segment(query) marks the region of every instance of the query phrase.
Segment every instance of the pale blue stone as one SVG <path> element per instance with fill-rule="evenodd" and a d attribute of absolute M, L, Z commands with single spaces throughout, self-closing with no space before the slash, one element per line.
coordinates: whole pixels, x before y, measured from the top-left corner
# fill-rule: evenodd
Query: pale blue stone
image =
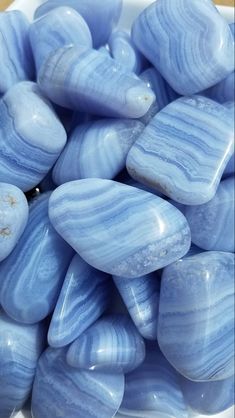
<path fill-rule="evenodd" d="M 34 63 L 28 34 L 30 25 L 25 15 L 21 11 L 16 10 L 8 12 L 0 12 L 0 46 L 1 44 L 0 53 L 0 95 L 8 90 L 12 86 L 20 81 L 31 79 L 34 77 Z"/>
<path fill-rule="evenodd" d="M 54 308 L 66 273 L 68 266 L 73 254 L 73 250 L 68 246 L 56 232 L 50 222 L 48 216 L 48 201 L 50 194 L 45 194 L 36 199 L 31 203 L 29 213 L 29 221 L 17 245 L 11 254 L 0 265 L 0 275 L 1 279 L 0 290 L 0 301 L 2 306 L 9 316 L 20 322 L 31 324 L 39 321 L 46 317 Z"/>
<path fill-rule="evenodd" d="M 110 180 L 96 179 L 85 179 L 66 183 L 56 189 L 50 198 L 49 215 L 52 223 L 57 231 L 80 255 L 86 262 L 98 269 L 114 275 L 126 277 L 138 277 L 156 270 L 178 259 L 186 253 L 190 246 L 190 231 L 185 218 L 180 212 L 161 198 L 133 187 Z"/>
<path fill-rule="evenodd" d="M 152 188 L 147 186 L 142 183 L 140 183 L 131 178 L 132 177 L 126 176 L 128 177 L 124 179 L 123 183 L 128 185 L 145 191 L 164 198 L 164 195 L 160 191 L 152 189 Z"/>
<path fill-rule="evenodd" d="M 127 71 L 121 64 L 99 51 L 92 49 L 88 50 L 84 47 L 76 47 L 74 46 L 61 48 L 51 55 L 48 59 L 41 67 L 39 72 L 38 81 L 41 88 L 48 97 L 54 102 L 62 106 L 81 111 L 104 116 L 109 116 L 131 118 L 138 118 L 144 115 L 149 109 L 155 99 L 154 93 L 133 73 Z"/>
<path fill-rule="evenodd" d="M 215 85 L 206 90 L 202 92 L 202 94 L 218 102 L 223 104 L 229 101 L 234 101 L 235 99 L 235 75 L 234 71 L 231 73 L 224 79 Z"/>
<path fill-rule="evenodd" d="M 157 336 L 158 310 L 159 310 L 160 282 L 159 278 L 156 272 L 144 276 L 132 279 L 115 276 L 113 278 L 115 284 L 125 304 L 132 319 L 140 333 L 145 339 L 156 340 Z"/>
<path fill-rule="evenodd" d="M 51 346 L 58 347 L 62 347 L 72 342 L 100 317 L 107 307 L 110 301 L 110 284 L 111 280 L 109 276 L 104 273 L 94 269 L 81 259 L 79 255 L 75 255 L 71 262 L 64 281 L 51 321 L 48 333 L 48 341 Z"/>
<path fill-rule="evenodd" d="M 214 252 L 209 251 L 182 259 L 165 268 L 163 272 L 161 284 L 158 331 L 158 341 L 162 351 L 170 363 L 184 376 L 191 380 L 200 381 L 214 381 L 221 380 L 231 377 L 234 371 L 234 253 Z"/>
<path fill-rule="evenodd" d="M 192 242 L 201 248 L 207 250 L 235 252 L 235 224 L 234 214 L 235 210 L 234 204 L 235 182 L 234 176 L 230 178 L 223 180 L 220 184 L 214 198 L 204 205 L 192 206 L 186 207 L 184 213 L 188 221 L 191 230 Z"/>
<path fill-rule="evenodd" d="M 39 6 L 35 13 L 35 18 L 39 17 L 53 9 L 60 6 L 65 6 L 73 8 L 84 18 L 88 25 L 92 34 L 94 46 L 96 48 L 100 46 L 105 44 L 108 40 L 111 33 L 113 29 L 116 25 L 119 19 L 121 13 L 122 7 L 122 0 L 61 0 L 50 0 Z"/>
<path fill-rule="evenodd" d="M 52 52 L 64 46 L 73 45 L 83 46 L 88 49 L 92 47 L 92 40 L 90 31 L 83 17 L 73 9 L 68 7 L 57 7 L 33 22 L 30 27 L 29 35 L 37 69 L 38 71 L 42 64 Z"/>
<path fill-rule="evenodd" d="M 230 24 L 229 25 L 231 33 L 232 32 L 234 39 L 235 41 L 235 22 L 234 22 Z"/>
<path fill-rule="evenodd" d="M 33 388 L 32 401 L 32 418 L 110 418 L 114 417 L 121 403 L 124 390 L 124 375 L 81 370 L 78 370 L 68 365 L 65 359 L 65 350 L 48 348 L 41 357 L 37 370 Z"/>
<path fill-rule="evenodd" d="M 143 338 L 140 335 L 128 315 L 107 315 L 103 317 L 86 330 L 80 337 L 76 339 L 70 347 L 67 354 L 67 362 L 73 367 L 90 370 L 117 373 L 126 373 L 130 372 L 139 366 L 143 361 L 145 357 L 145 346 Z"/>
<path fill-rule="evenodd" d="M 235 174 L 235 154 L 233 153 L 225 168 L 223 173 L 223 177 L 227 177 Z M 230 113 L 233 120 L 234 120 L 235 108 L 235 102 L 233 101 L 229 101 L 224 104 L 226 107 L 232 113 Z"/>
<path fill-rule="evenodd" d="M 24 230 L 27 223 L 28 217 L 28 204 L 26 199 L 24 195 L 21 190 L 14 186 L 10 184 L 0 183 L 0 262 L 8 256 L 12 251 L 16 245 L 22 234 Z"/>
<path fill-rule="evenodd" d="M 128 152 L 142 131 L 144 126 L 141 122 L 133 120 L 118 120 L 108 119 L 106 120 L 101 120 L 79 125 L 72 133 L 67 144 L 53 169 L 53 178 L 55 183 L 59 185 L 69 181 L 92 177 L 97 178 L 112 179 L 125 167 L 126 159 Z"/>
<path fill-rule="evenodd" d="M 14 184 L 24 191 L 28 191 L 40 182 L 53 165 L 63 148 L 66 142 L 66 133 L 50 104 L 42 95 L 39 88 L 35 83 L 29 82 L 21 82 L 11 88 L 0 101 L 0 182 L 4 182 Z"/>
<path fill-rule="evenodd" d="M 10 418 L 12 413 L 21 409 L 29 396 L 31 391 L 36 370 L 37 362 L 45 344 L 45 329 L 43 324 L 27 325 L 20 324 L 12 320 L 0 309 L 0 396 L 0 418 Z"/>
<path fill-rule="evenodd" d="M 151 121 L 139 137 L 129 152 L 126 163 L 129 174 L 136 180 L 160 191 L 177 202 L 188 205 L 194 205 L 206 203 L 214 197 L 222 175 L 226 165 L 233 153 L 234 139 L 234 122 L 228 109 L 220 104 L 202 96 L 183 97 L 171 103 L 159 112 Z"/>
<path fill-rule="evenodd" d="M 136 20 L 133 25 L 132 32 L 132 37 L 134 42 L 139 49 L 146 57 L 158 70 L 174 90 L 180 94 L 185 95 L 191 95 L 199 92 L 217 83 L 223 79 L 234 70 L 234 56 L 233 51 L 234 47 L 233 36 L 227 23 L 224 18 L 220 15 L 211 1 L 198 0 L 158 0 L 145 9 Z"/>

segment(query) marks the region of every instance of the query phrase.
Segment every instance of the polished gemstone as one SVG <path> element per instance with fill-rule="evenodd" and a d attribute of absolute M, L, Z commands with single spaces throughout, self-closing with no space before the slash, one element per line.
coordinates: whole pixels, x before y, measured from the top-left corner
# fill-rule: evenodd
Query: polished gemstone
<path fill-rule="evenodd" d="M 124 389 L 124 378 L 123 374 L 102 373 L 93 371 L 78 370 L 68 365 L 65 359 L 65 350 L 48 348 L 43 354 L 40 359 L 37 370 L 33 388 L 32 401 L 32 414 L 33 418 L 93 418 L 112 418 L 118 409 L 122 400 Z"/>
<path fill-rule="evenodd" d="M 224 178 L 235 174 L 235 154 L 233 153 L 224 170 L 223 175 Z M 235 103 L 234 101 L 230 101 L 223 104 L 225 105 L 227 109 L 229 109 L 232 120 L 234 120 L 235 108 Z"/>
<path fill-rule="evenodd" d="M 67 144 L 59 158 L 53 170 L 53 176 L 54 180 L 58 185 L 72 180 L 76 180 L 86 178 L 97 178 L 112 179 L 125 167 L 126 159 L 128 153 L 131 147 L 142 131 L 144 126 L 141 122 L 133 120 L 120 120 L 107 119 L 86 123 L 78 126 L 72 133 Z"/>
<path fill-rule="evenodd" d="M 139 49 L 146 57 L 158 70 L 175 91 L 185 96 L 197 93 L 217 83 L 223 79 L 234 70 L 233 45 L 233 36 L 227 23 L 223 17 L 217 11 L 212 1 L 197 0 L 158 0 L 145 9 L 136 20 L 133 25 L 132 32 L 132 37 L 134 42 Z"/>
<path fill-rule="evenodd" d="M 139 137 L 129 152 L 127 159 L 127 168 L 130 175 L 137 180 L 160 191 L 177 202 L 190 205 L 203 204 L 212 199 L 215 194 L 225 167 L 233 152 L 234 138 L 234 124 L 229 110 L 222 105 L 202 96 L 183 97 L 171 103 L 159 112 L 151 121 Z"/>
<path fill-rule="evenodd" d="M 108 275 L 89 266 L 85 261 L 81 259 L 79 255 L 75 255 L 71 262 L 64 281 L 51 321 L 48 334 L 48 341 L 51 346 L 58 347 L 62 347 L 74 341 L 77 337 L 100 317 L 107 307 L 109 303 L 110 293 L 110 285 L 111 279 Z"/>
<path fill-rule="evenodd" d="M 234 71 L 231 73 L 224 79 L 215 85 L 206 90 L 201 93 L 212 99 L 220 103 L 225 103 L 229 101 L 234 101 L 235 99 L 235 75 Z"/>
<path fill-rule="evenodd" d="M 154 195 L 133 187 L 110 180 L 96 179 L 85 179 L 66 183 L 55 190 L 50 198 L 49 215 L 52 223 L 57 231 L 80 255 L 86 262 L 98 269 L 114 275 L 126 277 L 136 277 L 141 276 L 169 264 L 182 256 L 188 251 L 190 244 L 190 231 L 185 218 L 181 213 L 166 201 Z"/>
<path fill-rule="evenodd" d="M 189 379 L 197 381 L 214 381 L 221 380 L 231 377 L 234 372 L 234 264 L 234 254 L 222 252 L 212 252 L 208 251 L 191 257 L 187 257 L 172 264 L 164 269 L 161 284 L 158 330 L 158 341 L 161 349 L 170 363 L 183 375 Z"/>
<path fill-rule="evenodd" d="M 0 181 L 13 184 L 17 186 L 24 191 L 30 190 L 40 182 L 55 162 L 63 148 L 66 142 L 66 133 L 50 104 L 43 96 L 39 88 L 35 83 L 29 82 L 23 82 L 15 85 L 7 92 L 0 101 Z"/>
<path fill-rule="evenodd" d="M 14 186 L 10 184 L 0 183 L 0 262 L 8 256 L 12 251 L 17 243 L 25 228 L 28 218 L 28 206 L 27 201 L 24 195 L 21 190 Z"/>
<path fill-rule="evenodd" d="M 145 191 L 164 198 L 163 192 L 162 194 L 159 190 L 157 190 L 153 189 L 142 183 L 138 182 L 132 178 L 128 176 L 121 182 L 128 185 Z"/>
<path fill-rule="evenodd" d="M 67 361 L 71 366 L 84 369 L 116 373 L 127 373 L 138 367 L 143 361 L 145 357 L 145 346 L 143 338 L 140 335 L 128 315 L 119 315 L 107 315 L 103 317 L 95 323 L 78 338 L 73 343 L 70 347 L 67 354 Z"/>
<path fill-rule="evenodd" d="M 36 199 L 30 206 L 29 217 L 28 223 L 17 245 L 8 258 L 3 261 L 0 265 L 1 288 L 0 293 L 0 302 L 6 312 L 14 319 L 20 322 L 31 324 L 39 321 L 46 317 L 54 309 L 68 266 L 74 252 L 61 237 L 56 232 L 49 221 L 48 214 L 48 204 L 49 194 L 45 194 Z"/>
<path fill-rule="evenodd" d="M 190 226 L 192 238 L 192 242 L 201 248 L 208 250 L 235 252 L 235 236 L 234 238 L 235 231 L 234 218 L 235 206 L 234 208 L 235 181 L 234 177 L 230 177 L 221 182 L 213 199 L 203 205 L 187 206 L 184 213 Z"/>

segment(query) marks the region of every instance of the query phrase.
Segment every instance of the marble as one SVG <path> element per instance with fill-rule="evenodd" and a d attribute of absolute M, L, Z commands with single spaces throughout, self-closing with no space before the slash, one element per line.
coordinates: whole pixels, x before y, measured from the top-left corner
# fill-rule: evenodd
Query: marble
<path fill-rule="evenodd" d="M 32 401 L 32 418 L 59 418 L 63 417 L 76 418 L 113 418 L 119 407 L 122 400 L 124 389 L 124 378 L 123 374 L 119 374 L 95 372 L 75 369 L 67 364 L 65 358 L 65 350 L 48 348 L 41 357 L 39 363 L 37 370 L 33 388 Z"/>
<path fill-rule="evenodd" d="M 13 412 L 21 409 L 29 396 L 31 391 L 36 370 L 37 362 L 45 344 L 45 330 L 44 325 L 40 323 L 33 325 L 23 325 L 11 320 L 0 308 L 0 388 L 0 418 L 10 418 Z"/>
<path fill-rule="evenodd" d="M 144 361 L 145 355 L 145 344 L 143 339 L 138 332 L 132 321 L 128 315 L 117 315 L 108 315 L 104 316 L 96 322 L 79 337 L 75 340 L 69 348 L 66 358 L 69 365 L 83 369 L 115 373 L 128 373 L 135 369 Z"/>
<path fill-rule="evenodd" d="M 13 86 L 3 97 L 0 102 L 0 182 L 10 183 L 18 187 L 23 191 L 27 191 L 33 188 L 40 182 L 56 161 L 66 142 L 67 136 L 65 131 L 50 104 L 43 96 L 39 88 L 35 83 L 29 82 L 22 82 Z"/>
<path fill-rule="evenodd" d="M 126 277 L 138 277 L 156 270 L 176 260 L 185 254 L 189 249 L 191 240 L 189 227 L 185 218 L 180 212 L 161 198 L 133 187 L 110 180 L 98 179 L 86 179 L 66 183 L 59 187 L 52 193 L 49 204 L 49 217 L 56 230 L 75 250 L 87 263 L 98 269 L 111 274 Z"/>
<path fill-rule="evenodd" d="M 109 305 L 110 299 L 110 277 L 104 273 L 94 269 L 90 266 L 77 254 L 73 258 L 68 269 L 50 324 L 48 334 L 48 341 L 51 347 L 62 347 L 68 345 L 78 337 L 102 315 Z"/>
<path fill-rule="evenodd" d="M 48 214 L 48 200 L 51 193 L 47 193 L 33 200 L 29 209 L 29 218 L 28 223 L 17 245 L 8 258 L 3 261 L 0 265 L 0 275 L 1 279 L 0 292 L 0 302 L 3 308 L 11 318 L 26 324 L 32 324 L 40 321 L 53 311 L 69 264 L 73 255 L 73 251 L 56 232 L 49 221 Z"/>
<path fill-rule="evenodd" d="M 0 95 L 7 92 L 7 90 L 20 81 L 33 79 L 34 75 L 34 63 L 28 34 L 30 25 L 25 15 L 20 10 L 13 10 L 15 11 L 0 12 L 0 63 L 1 61 L 0 70 Z"/>
<path fill-rule="evenodd" d="M 157 332 L 158 316 L 160 292 L 160 281 L 156 272 L 144 276 L 132 279 L 115 276 L 113 278 L 115 284 L 126 306 L 131 317 L 139 332 L 145 339 L 156 340 L 157 338 Z"/>
<path fill-rule="evenodd" d="M 14 186 L 10 184 L 0 183 L 0 262 L 6 258 L 12 251 L 16 245 L 22 234 L 24 230 L 27 223 L 28 217 L 28 204 L 26 199 L 24 195 L 21 190 Z"/>
<path fill-rule="evenodd" d="M 120 64 L 105 54 L 94 49 L 88 50 L 84 47 L 73 46 L 61 48 L 51 55 L 45 63 L 41 66 L 38 77 L 38 82 L 40 87 L 52 102 L 71 109 L 103 116 L 113 117 L 138 118 L 144 115 L 155 100 L 155 94 L 133 73 L 129 72 Z"/>
<path fill-rule="evenodd" d="M 161 74 L 164 78 L 177 93 L 187 96 L 197 93 L 221 81 L 234 70 L 234 64 L 233 51 L 234 47 L 233 36 L 226 21 L 218 12 L 212 1 L 197 0 L 158 0 L 145 9 L 135 21 L 132 28 L 132 39 L 137 47 Z"/>
<path fill-rule="evenodd" d="M 83 46 L 88 49 L 92 47 L 92 37 L 88 25 L 81 15 L 73 9 L 69 7 L 57 7 L 33 22 L 30 27 L 29 36 L 37 70 L 39 70 L 43 62 L 56 50 L 64 46 L 73 45 Z"/>
<path fill-rule="evenodd" d="M 38 7 L 35 13 L 35 18 L 39 17 L 53 9 L 60 6 L 65 6 L 73 8 L 84 18 L 88 25 L 92 35 L 94 47 L 97 48 L 105 44 L 108 40 L 111 34 L 113 29 L 117 24 L 121 14 L 122 6 L 122 0 L 75 0 L 51 0 L 47 1 Z"/>
<path fill-rule="evenodd" d="M 234 205 L 235 195 L 235 181 L 234 177 L 230 177 L 221 182 L 215 195 L 214 198 L 204 205 L 188 206 L 185 210 L 185 215 L 188 221 L 191 230 L 192 242 L 201 248 L 207 250 L 235 252 L 235 224 L 234 213 L 235 209 Z"/>
<path fill-rule="evenodd" d="M 122 120 L 106 119 L 91 122 L 79 125 L 72 133 L 67 144 L 56 163 L 53 170 L 53 178 L 55 183 L 59 185 L 69 181 L 92 177 L 97 178 L 112 179 L 125 167 L 126 159 L 128 152 L 142 131 L 144 126 L 141 122 L 133 120 Z"/>
<path fill-rule="evenodd" d="M 162 275 L 159 310 L 158 333 L 158 340 L 160 348 L 168 360 L 182 375 L 191 380 L 198 381 L 217 381 L 232 377 L 234 370 L 234 253 L 208 251 L 178 261 L 165 268 Z"/>
<path fill-rule="evenodd" d="M 234 122 L 231 117 L 230 111 L 225 107 L 205 97 L 196 95 L 191 97 L 183 97 L 171 103 L 158 113 L 144 130 L 128 153 L 126 164 L 128 172 L 134 179 L 160 191 L 175 201 L 187 205 L 199 205 L 207 202 L 213 198 L 215 194 L 226 165 L 233 153 L 234 139 Z"/>

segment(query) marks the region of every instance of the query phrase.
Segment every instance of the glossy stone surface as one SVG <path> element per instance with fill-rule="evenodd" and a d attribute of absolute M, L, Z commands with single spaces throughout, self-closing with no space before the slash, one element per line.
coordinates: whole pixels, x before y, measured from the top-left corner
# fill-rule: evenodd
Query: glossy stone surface
<path fill-rule="evenodd" d="M 133 120 L 120 120 L 106 119 L 92 122 L 80 125 L 73 131 L 65 148 L 57 161 L 53 171 L 53 180 L 59 185 L 68 181 L 86 178 L 97 178 L 112 179 L 125 167 L 126 159 L 128 153 L 131 147 L 142 131 L 144 126 L 141 122 Z"/>
<path fill-rule="evenodd" d="M 65 351 L 61 349 L 53 349 L 49 348 L 44 353 L 40 359 L 33 388 L 32 403 L 32 414 L 33 418 L 59 418 L 63 417 L 76 418 L 113 418 L 119 407 L 123 396 L 124 388 L 124 376 L 121 374 L 107 374 L 82 370 L 78 370 L 68 365 L 65 360 Z"/>
<path fill-rule="evenodd" d="M 27 325 L 23 325 L 11 320 L 0 308 L 0 388 L 0 418 L 9 418 L 13 412 L 22 408 L 30 394 L 36 369 L 38 359 L 45 345 L 45 330 L 43 324 Z"/>
<path fill-rule="evenodd" d="M 53 51 L 64 46 L 73 45 L 81 45 L 88 49 L 92 47 L 92 39 L 90 31 L 85 21 L 80 14 L 77 13 L 74 9 L 67 7 L 57 7 L 33 22 L 30 27 L 29 34 L 31 44 L 37 69 L 38 70 L 43 62 L 44 62 Z"/>
<path fill-rule="evenodd" d="M 234 71 L 231 73 L 224 79 L 215 85 L 204 91 L 203 94 L 212 99 L 218 102 L 223 104 L 227 102 L 228 101 L 234 101 L 235 99 L 235 75 Z"/>
<path fill-rule="evenodd" d="M 110 295 L 110 284 L 111 280 L 109 276 L 104 273 L 94 269 L 81 259 L 79 255 L 75 255 L 71 262 L 64 281 L 51 321 L 48 334 L 48 341 L 51 346 L 58 347 L 62 347 L 72 342 L 83 332 L 98 319 L 108 306 Z"/>
<path fill-rule="evenodd" d="M 39 88 L 35 83 L 27 82 L 23 82 L 17 84 L 10 89 L 0 101 L 0 182 L 4 182 L 14 184 L 24 191 L 28 191 L 38 184 L 50 169 L 58 157 L 66 142 L 66 133 L 50 104 L 42 95 Z"/>
<path fill-rule="evenodd" d="M 30 25 L 25 15 L 21 11 L 15 10 L 8 12 L 0 12 L 0 46 L 1 44 L 0 53 L 0 96 L 15 84 L 21 81 L 34 78 L 34 66 L 31 48 L 28 35 Z"/>
<path fill-rule="evenodd" d="M 129 152 L 126 163 L 129 174 L 135 179 L 160 191 L 177 202 L 190 205 L 203 204 L 212 199 L 215 194 L 225 167 L 233 152 L 234 140 L 234 122 L 228 109 L 221 105 L 207 98 L 199 96 L 181 98 L 171 103 L 159 112 L 151 121 L 139 137 Z"/>
<path fill-rule="evenodd" d="M 135 370 L 125 376 L 125 390 L 123 400 L 119 411 L 120 417 L 147 418 L 188 418 L 188 413 L 180 386 L 179 376 L 166 360 L 156 346 L 147 352 L 145 361 Z"/>
<path fill-rule="evenodd" d="M 192 242 L 201 248 L 208 250 L 235 252 L 235 236 L 234 213 L 235 209 L 234 205 L 235 181 L 234 177 L 230 177 L 230 178 L 223 180 L 220 184 L 214 198 L 204 205 L 192 206 L 186 208 L 184 213 L 190 226 L 192 238 Z"/>
<path fill-rule="evenodd" d="M 149 193 L 111 180 L 95 179 L 86 179 L 67 183 L 61 186 L 54 191 L 50 199 L 49 214 L 51 221 L 57 231 L 80 255 L 85 261 L 94 267 L 111 274 L 126 277 L 138 277 L 165 266 L 184 255 L 188 251 L 190 244 L 190 231 L 185 218 L 179 211 L 162 199 Z"/>
<path fill-rule="evenodd" d="M 164 195 L 160 191 L 152 189 L 152 188 L 147 186 L 142 183 L 138 182 L 132 178 L 128 176 L 124 179 L 123 183 L 128 185 L 145 191 L 164 198 Z"/>
<path fill-rule="evenodd" d="M 14 248 L 23 232 L 27 222 L 28 218 L 28 204 L 26 199 L 24 195 L 21 190 L 14 186 L 10 184 L 0 183 L 0 262 L 8 256 Z"/>
<path fill-rule="evenodd" d="M 233 36 L 227 23 L 224 18 L 220 15 L 211 1 L 199 0 L 158 0 L 145 9 L 135 21 L 132 30 L 132 38 L 137 47 L 158 70 L 175 91 L 185 96 L 197 93 L 217 83 L 223 79 L 234 70 L 233 47 Z"/>
<path fill-rule="evenodd" d="M 103 317 L 95 323 L 88 329 L 77 339 L 73 343 L 70 347 L 67 354 L 67 361 L 71 366 L 84 369 L 116 373 L 127 373 L 138 367 L 143 361 L 145 357 L 145 346 L 143 338 L 139 334 L 137 330 L 128 315 L 119 315 L 107 315 Z"/>
<path fill-rule="evenodd" d="M 132 319 L 140 333 L 145 339 L 156 340 L 157 336 L 157 329 L 160 289 L 160 281 L 156 272 L 144 276 L 132 279 L 115 276 L 113 276 L 114 283 L 119 291 Z"/>
<path fill-rule="evenodd" d="M 222 252 L 212 252 L 208 251 L 191 257 L 187 257 L 172 264 L 164 269 L 161 284 L 158 330 L 158 341 L 162 351 L 170 363 L 183 375 L 189 379 L 197 381 L 214 381 L 221 380 L 231 377 L 234 372 L 234 359 L 233 355 L 234 345 L 234 254 Z"/>
<path fill-rule="evenodd" d="M 36 18 L 59 6 L 65 6 L 73 8 L 84 18 L 88 25 L 92 34 L 94 46 L 96 48 L 100 46 L 105 44 L 108 40 L 111 33 L 113 29 L 116 25 L 119 19 L 121 13 L 122 5 L 122 0 L 76 0 L 51 0 L 47 1 L 38 8 L 35 13 Z"/>
<path fill-rule="evenodd" d="M 9 316 L 20 322 L 31 324 L 39 321 L 46 317 L 54 308 L 71 258 L 73 254 L 73 250 L 68 246 L 56 232 L 49 221 L 48 214 L 48 204 L 49 194 L 45 194 L 36 199 L 30 206 L 28 223 L 20 239 L 18 244 L 8 258 L 0 264 L 0 275 L 2 284 L 0 290 L 0 303 Z"/>

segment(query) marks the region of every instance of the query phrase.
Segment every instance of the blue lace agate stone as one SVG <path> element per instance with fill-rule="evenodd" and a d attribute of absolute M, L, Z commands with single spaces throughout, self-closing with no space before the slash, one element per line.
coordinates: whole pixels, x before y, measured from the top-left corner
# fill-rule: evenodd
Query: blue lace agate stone
<path fill-rule="evenodd" d="M 13 412 L 21 409 L 29 396 L 32 388 L 35 373 L 38 359 L 45 345 L 45 332 L 44 325 L 40 324 L 30 325 L 23 325 L 11 320 L 0 308 L 0 388 L 0 418 L 9 418 Z"/>
<path fill-rule="evenodd" d="M 31 44 L 35 60 L 36 66 L 38 70 L 43 62 L 47 59 L 50 54 L 57 49 L 69 45 L 80 45 L 88 48 L 92 48 L 92 40 L 90 31 L 84 19 L 75 10 L 68 7 L 59 7 L 50 11 L 50 12 L 33 22 L 30 27 L 29 34 Z"/>
<path fill-rule="evenodd" d="M 76 180 L 84 178 L 101 178 L 112 179 L 125 167 L 126 159 L 128 153 L 131 147 L 142 131 L 144 126 L 141 122 L 133 120 L 118 120 L 107 119 L 92 122 L 80 125 L 74 130 L 67 144 L 59 158 L 53 170 L 53 179 L 58 185 L 72 180 Z"/>
<path fill-rule="evenodd" d="M 134 42 L 139 49 L 146 57 L 158 70 L 175 91 L 185 96 L 197 93 L 217 83 L 223 79 L 234 70 L 233 47 L 233 36 L 227 23 L 224 18 L 220 15 L 211 1 L 198 0 L 158 0 L 145 9 L 136 20 L 133 25 L 132 32 L 132 37 Z"/>
<path fill-rule="evenodd" d="M 139 137 L 129 152 L 126 163 L 129 174 L 135 179 L 163 193 L 177 202 L 190 205 L 203 204 L 212 199 L 215 194 L 225 167 L 233 152 L 234 136 L 234 126 L 229 109 L 207 98 L 199 96 L 181 98 L 171 103 L 159 112 L 151 121 Z"/>
<path fill-rule="evenodd" d="M 234 205 L 235 181 L 234 177 L 231 177 L 222 181 L 219 186 L 214 198 L 204 205 L 192 206 L 186 208 L 184 213 L 190 226 L 192 238 L 192 242 L 201 248 L 208 250 L 235 252 L 235 241 L 234 236 L 235 232 Z"/>
<path fill-rule="evenodd" d="M 24 195 L 21 190 L 14 186 L 10 184 L 0 183 L 0 262 L 8 256 L 12 251 L 17 243 L 25 228 L 28 218 L 28 204 L 26 199 Z"/>
<path fill-rule="evenodd" d="M 88 329 L 77 339 L 73 343 L 70 347 L 67 354 L 67 361 L 71 366 L 84 369 L 121 373 L 127 373 L 138 367 L 143 361 L 145 357 L 145 346 L 143 338 L 139 334 L 137 330 L 128 315 L 106 315 L 95 323 Z"/>
<path fill-rule="evenodd" d="M 220 103 L 225 103 L 228 101 L 234 101 L 235 99 L 235 75 L 234 71 L 231 73 L 224 79 L 220 82 L 206 90 L 201 93 L 208 97 Z"/>
<path fill-rule="evenodd" d="M 108 40 L 111 33 L 113 29 L 116 25 L 119 19 L 121 13 L 122 7 L 122 0 L 61 0 L 52 0 L 44 2 L 36 11 L 35 14 L 35 18 L 39 17 L 53 9 L 60 6 L 65 6 L 73 8 L 84 18 L 88 25 L 90 29 L 93 39 L 94 47 L 96 48 L 100 46 L 105 44 Z"/>
<path fill-rule="evenodd" d="M 114 417 L 121 403 L 124 390 L 124 378 L 123 374 L 116 374 L 95 372 L 75 369 L 67 364 L 65 358 L 65 350 L 48 348 L 41 357 L 37 370 L 33 388 L 32 401 L 32 414 L 33 418 L 59 418 L 63 417 L 74 418 L 110 418 Z"/>
<path fill-rule="evenodd" d="M 51 346 L 58 347 L 62 347 L 72 342 L 85 330 L 98 319 L 108 306 L 110 294 L 110 277 L 104 273 L 94 269 L 81 259 L 79 255 L 75 255 L 71 262 L 53 314 L 48 333 L 48 341 Z"/>
<path fill-rule="evenodd" d="M 144 191 L 111 180 L 95 179 L 86 179 L 63 184 L 54 191 L 50 199 L 49 214 L 51 221 L 57 231 L 80 255 L 87 263 L 98 269 L 114 275 L 126 277 L 138 277 L 160 268 L 178 259 L 188 251 L 190 244 L 190 231 L 185 218 L 180 212 L 167 202 L 160 198 Z"/>
<path fill-rule="evenodd" d="M 49 194 L 42 195 L 31 204 L 29 214 L 29 221 L 20 239 L 18 244 L 8 258 L 3 261 L 0 265 L 0 275 L 2 278 L 2 283 L 0 293 L 0 301 L 4 309 L 10 317 L 20 322 L 31 324 L 39 321 L 44 318 L 54 309 L 73 251 L 56 232 L 49 221 L 48 214 L 48 204 Z"/>
<path fill-rule="evenodd" d="M 148 186 L 138 182 L 131 178 L 132 177 L 126 176 L 128 177 L 124 179 L 123 183 L 128 185 L 145 191 L 164 198 L 164 195 L 159 190 L 155 190 Z M 172 203 L 171 201 L 170 203 Z"/>
<path fill-rule="evenodd" d="M 85 47 L 76 47 L 74 46 L 61 48 L 51 55 L 48 59 L 41 67 L 38 78 L 39 85 L 46 95 L 54 102 L 62 106 L 73 109 L 98 115 L 131 118 L 138 118 L 144 115 L 149 109 L 156 97 L 150 88 L 133 73 L 127 71 L 121 64 L 99 51 L 92 49 L 87 50 Z"/>
<path fill-rule="evenodd" d="M 157 336 L 157 328 L 159 304 L 160 281 L 156 273 L 150 273 L 148 275 L 132 279 L 115 276 L 113 278 L 115 284 L 119 291 L 131 317 L 141 335 L 147 339 L 156 340 Z"/>
<path fill-rule="evenodd" d="M 0 46 L 1 44 L 0 53 L 0 95 L 8 90 L 12 86 L 20 81 L 32 79 L 34 75 L 34 65 L 32 53 L 28 35 L 30 25 L 25 15 L 21 11 L 15 10 L 8 12 L 0 12 Z"/>
<path fill-rule="evenodd" d="M 62 125 L 48 101 L 42 95 L 39 88 L 35 83 L 29 82 L 23 82 L 17 84 L 10 89 L 0 101 L 0 181 L 13 184 L 17 186 L 24 191 L 28 191 L 40 182 L 55 162 L 63 148 L 66 142 L 66 133 Z"/>
<path fill-rule="evenodd" d="M 164 269 L 161 284 L 158 330 L 158 341 L 161 349 L 168 360 L 179 372 L 190 380 L 201 381 L 214 381 L 221 380 L 231 377 L 234 372 L 234 359 L 233 355 L 234 345 L 234 254 L 222 252 L 207 252 L 187 257 L 172 264 Z"/>

